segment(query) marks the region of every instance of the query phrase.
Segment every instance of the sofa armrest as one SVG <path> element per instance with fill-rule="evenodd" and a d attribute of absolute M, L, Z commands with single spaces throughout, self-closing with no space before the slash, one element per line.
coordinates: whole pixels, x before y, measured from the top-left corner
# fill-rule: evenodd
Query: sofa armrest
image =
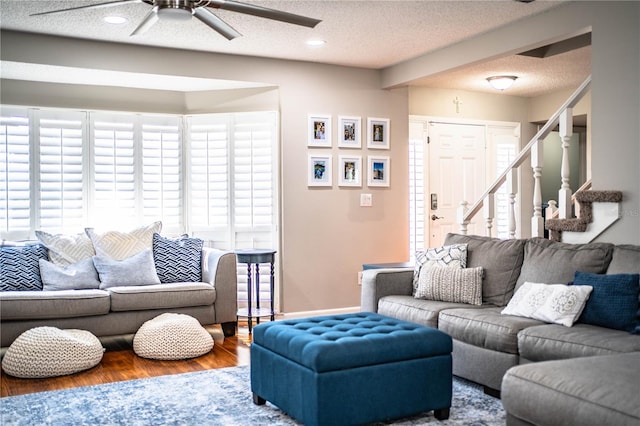
<path fill-rule="evenodd" d="M 378 306 L 378 302 L 382 297 L 392 295 L 411 295 L 413 291 L 413 268 L 391 268 L 389 269 L 371 269 L 363 271 L 362 276 L 361 301 L 361 310 L 368 312 L 377 312 Z"/>
<path fill-rule="evenodd" d="M 203 248 L 202 267 L 202 280 L 213 285 L 216 291 L 215 309 L 216 323 L 236 322 L 237 318 L 237 263 L 235 253 L 205 247 Z"/>

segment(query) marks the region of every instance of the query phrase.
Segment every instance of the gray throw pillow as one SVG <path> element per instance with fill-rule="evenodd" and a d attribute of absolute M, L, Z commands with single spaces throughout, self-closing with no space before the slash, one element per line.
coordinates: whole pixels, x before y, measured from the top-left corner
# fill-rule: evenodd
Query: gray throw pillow
<path fill-rule="evenodd" d="M 152 251 L 151 249 L 146 249 L 139 253 L 123 260 L 115 260 L 108 257 L 100 256 L 94 256 L 93 261 L 99 275 L 101 283 L 99 289 L 104 289 L 117 286 L 134 286 L 160 284 L 155 268 Z"/>
<path fill-rule="evenodd" d="M 98 289 L 100 285 L 99 277 L 94 265 L 92 258 L 87 258 L 75 263 L 63 267 L 43 259 L 39 259 L 40 273 L 43 284 L 43 290 L 48 291 L 84 289 Z"/>
<path fill-rule="evenodd" d="M 419 282 L 415 297 L 430 300 L 478 305 L 482 305 L 482 287 L 483 267 L 469 268 L 456 268 L 436 266 L 428 268 L 423 268 L 419 275 Z"/>
<path fill-rule="evenodd" d="M 598 274 L 605 273 L 608 267 L 612 257 L 614 245 L 606 243 L 571 244 L 551 241 L 543 238 L 537 237 L 527 240 L 524 252 L 524 261 L 517 281 L 516 290 L 525 282 L 542 283 L 560 283 L 565 284 L 572 281 L 576 271 L 588 272 Z"/>
<path fill-rule="evenodd" d="M 508 240 L 479 236 L 454 234 L 450 233 L 445 238 L 445 244 L 467 244 L 467 268 L 484 267 L 483 292 L 483 303 L 492 304 L 498 306 L 505 306 L 512 296 L 519 275 L 523 260 L 525 240 L 514 239 Z"/>

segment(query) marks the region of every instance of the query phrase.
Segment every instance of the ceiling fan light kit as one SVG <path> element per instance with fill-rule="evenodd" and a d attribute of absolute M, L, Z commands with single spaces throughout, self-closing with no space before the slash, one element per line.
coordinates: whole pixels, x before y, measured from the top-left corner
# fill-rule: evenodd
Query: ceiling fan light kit
<path fill-rule="evenodd" d="M 307 27 L 314 28 L 321 20 L 278 10 L 231 0 L 113 0 L 113 1 L 31 14 L 30 16 L 37 16 L 68 12 L 84 9 L 102 8 L 133 3 L 145 3 L 153 7 L 131 34 L 132 36 L 143 34 L 160 19 L 176 21 L 188 21 L 193 16 L 229 40 L 240 37 L 240 33 L 212 12 L 211 9 L 220 9 Z"/>
<path fill-rule="evenodd" d="M 497 90 L 503 91 L 511 87 L 515 81 L 519 77 L 511 75 L 502 75 L 498 76 L 491 76 L 486 79 L 493 88 Z"/>

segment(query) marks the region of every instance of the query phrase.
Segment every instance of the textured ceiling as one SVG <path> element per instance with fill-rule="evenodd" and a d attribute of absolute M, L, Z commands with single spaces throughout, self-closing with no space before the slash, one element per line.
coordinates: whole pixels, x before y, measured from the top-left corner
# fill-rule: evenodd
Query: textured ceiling
<path fill-rule="evenodd" d="M 152 7 L 144 3 L 133 3 L 104 8 L 80 10 L 44 16 L 28 16 L 33 13 L 104 2 L 108 0 L 62 1 L 0 0 L 0 28 L 4 29 L 137 44 L 326 63 L 377 69 L 381 69 L 458 42 L 560 5 L 561 1 L 537 1 L 527 4 L 509 0 L 438 1 L 304 0 L 291 1 L 267 0 L 245 2 L 321 19 L 321 24 L 311 29 L 227 11 L 215 11 L 217 15 L 244 35 L 230 42 L 194 18 L 187 22 L 158 21 L 144 36 L 128 36 Z M 590 47 L 544 59 L 515 56 L 503 58 L 430 77 L 417 83 L 425 86 L 492 92 L 484 78 L 497 73 L 516 74 L 520 77 L 508 94 L 523 96 L 535 96 L 551 91 L 575 87 L 590 73 Z M 120 25 L 108 25 L 101 19 L 108 14 L 126 17 L 129 21 Z M 304 42 L 312 38 L 327 40 L 327 45 L 317 48 L 307 47 Z M 3 73 L 11 73 L 11 68 L 3 67 Z"/>

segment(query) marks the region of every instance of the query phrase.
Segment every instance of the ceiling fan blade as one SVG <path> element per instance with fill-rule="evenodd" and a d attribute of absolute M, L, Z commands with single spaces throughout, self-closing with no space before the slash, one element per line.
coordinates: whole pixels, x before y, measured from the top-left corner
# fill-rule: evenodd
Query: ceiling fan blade
<path fill-rule="evenodd" d="M 142 35 L 152 27 L 159 19 L 157 12 L 158 8 L 157 6 L 154 6 L 149 12 L 138 26 L 130 35 L 131 36 L 138 35 Z"/>
<path fill-rule="evenodd" d="M 322 21 L 317 19 L 282 11 L 230 0 L 210 0 L 207 6 L 251 15 L 264 18 L 271 19 L 312 28 Z"/>
<path fill-rule="evenodd" d="M 194 9 L 194 15 L 201 21 L 216 31 L 229 40 L 236 38 L 242 35 L 232 27 L 210 11 L 203 7 L 199 7 Z"/>
<path fill-rule="evenodd" d="M 83 9 L 87 9 L 107 7 L 116 6 L 129 3 L 140 3 L 144 0 L 116 0 L 108 2 L 69 8 L 50 11 L 30 14 L 30 16 L 35 16 L 52 14 L 66 12 Z"/>

